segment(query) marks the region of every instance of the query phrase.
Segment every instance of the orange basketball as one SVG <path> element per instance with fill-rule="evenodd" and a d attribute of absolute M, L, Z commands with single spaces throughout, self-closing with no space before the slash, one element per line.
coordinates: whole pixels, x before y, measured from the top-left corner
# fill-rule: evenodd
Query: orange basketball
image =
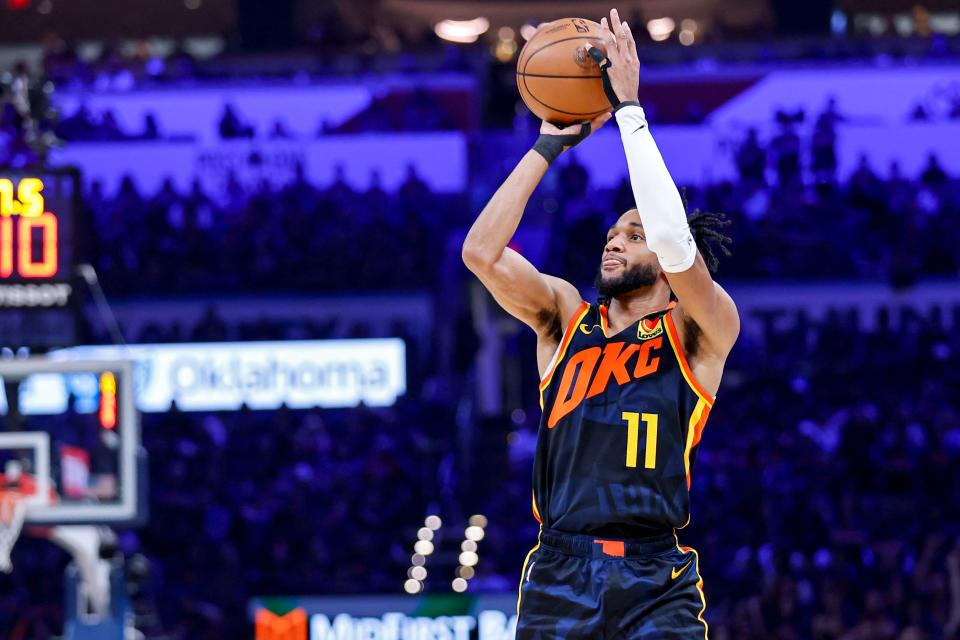
<path fill-rule="evenodd" d="M 517 83 L 520 94 L 527 107 L 538 117 L 557 125 L 566 125 L 592 119 L 612 108 L 603 90 L 599 66 L 585 51 L 584 46 L 591 43 L 606 53 L 599 23 L 580 18 L 566 18 L 542 24 L 520 52 L 517 67 Z"/>

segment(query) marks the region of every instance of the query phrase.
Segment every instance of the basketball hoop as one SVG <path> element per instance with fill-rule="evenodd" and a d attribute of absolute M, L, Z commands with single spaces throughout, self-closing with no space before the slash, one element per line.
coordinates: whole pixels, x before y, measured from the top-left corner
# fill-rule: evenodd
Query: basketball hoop
<path fill-rule="evenodd" d="M 26 514 L 29 495 L 18 491 L 0 490 L 0 570 L 7 574 L 12 571 L 11 553 L 12 549 L 20 535 Z"/>
<path fill-rule="evenodd" d="M 33 475 L 24 470 L 22 463 L 16 460 L 7 460 L 0 476 L 0 571 L 7 573 L 12 572 L 11 552 L 21 533 L 30 506 L 46 504 L 51 498 L 42 494 L 40 485 L 49 487 L 49 481 L 43 482 L 42 478 Z"/>

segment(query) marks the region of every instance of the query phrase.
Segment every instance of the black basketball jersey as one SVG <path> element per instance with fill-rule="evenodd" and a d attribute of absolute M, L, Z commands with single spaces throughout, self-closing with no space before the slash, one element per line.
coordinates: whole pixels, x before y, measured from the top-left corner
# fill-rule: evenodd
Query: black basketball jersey
<path fill-rule="evenodd" d="M 540 385 L 542 414 L 534 465 L 534 515 L 544 526 L 563 531 L 613 537 L 639 537 L 671 531 L 688 524 L 690 475 L 700 438 L 714 400 L 696 381 L 686 360 L 670 312 L 676 304 L 642 318 L 615 335 L 609 336 L 606 307 L 583 303 L 569 323 Z"/>

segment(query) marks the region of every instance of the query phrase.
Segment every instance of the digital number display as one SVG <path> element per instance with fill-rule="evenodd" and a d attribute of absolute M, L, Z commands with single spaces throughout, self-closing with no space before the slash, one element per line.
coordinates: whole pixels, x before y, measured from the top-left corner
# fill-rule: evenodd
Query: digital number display
<path fill-rule="evenodd" d="M 0 281 L 19 280 L 28 281 L 58 280 L 61 273 L 61 256 L 64 247 L 61 218 L 72 213 L 72 187 L 66 194 L 61 180 L 54 180 L 52 185 L 42 178 L 32 177 L 13 178 L 0 176 Z M 51 192 L 52 198 L 48 200 L 46 192 Z"/>
<path fill-rule="evenodd" d="M 0 346 L 42 346 L 69 345 L 75 333 L 74 248 L 75 213 L 79 186 L 78 174 L 69 170 L 38 173 L 0 170 Z"/>

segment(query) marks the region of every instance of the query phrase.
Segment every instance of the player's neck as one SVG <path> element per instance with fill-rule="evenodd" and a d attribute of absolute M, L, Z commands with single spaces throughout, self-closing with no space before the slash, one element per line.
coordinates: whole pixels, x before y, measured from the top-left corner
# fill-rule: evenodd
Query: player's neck
<path fill-rule="evenodd" d="M 670 291 L 668 287 L 658 282 L 654 285 L 629 292 L 612 299 L 608 305 L 607 318 L 611 334 L 615 333 L 632 324 L 643 317 L 666 308 L 670 301 Z"/>

